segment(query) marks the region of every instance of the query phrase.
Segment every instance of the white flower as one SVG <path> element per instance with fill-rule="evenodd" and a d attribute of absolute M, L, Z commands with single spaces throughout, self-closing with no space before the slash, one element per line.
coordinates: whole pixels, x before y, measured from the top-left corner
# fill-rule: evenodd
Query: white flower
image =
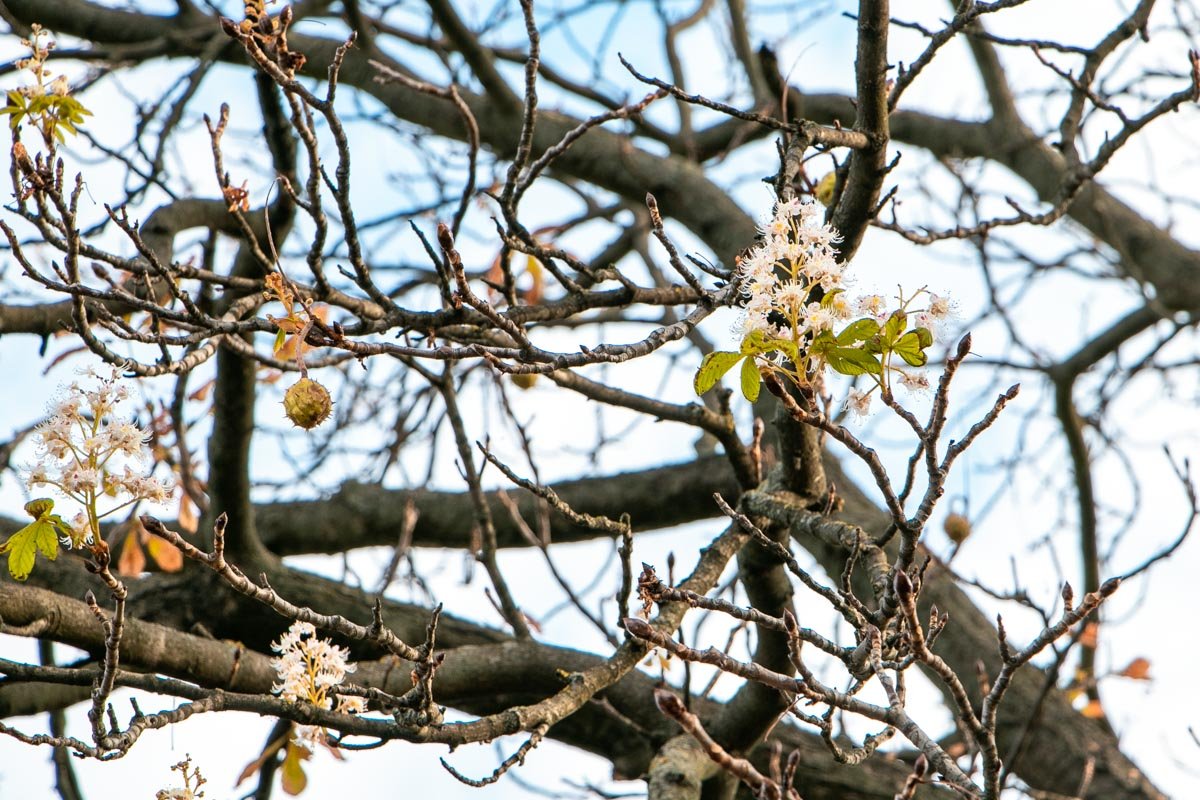
<path fill-rule="evenodd" d="M 768 222 L 765 231 L 768 236 L 782 238 L 787 236 L 791 229 L 791 221 L 786 217 L 777 215 Z"/>
<path fill-rule="evenodd" d="M 788 283 L 777 290 L 774 297 L 775 305 L 781 309 L 800 310 L 804 308 L 809 294 L 808 289 L 797 283 Z"/>
<path fill-rule="evenodd" d="M 785 201 L 778 201 L 775 208 L 775 216 L 778 217 L 790 218 L 800 216 L 803 212 L 804 203 L 795 196 L 790 199 Z"/>
<path fill-rule="evenodd" d="M 864 417 L 870 413 L 870 409 L 872 398 L 872 394 L 856 389 L 851 388 L 846 401 L 845 408 L 860 417 Z"/>
<path fill-rule="evenodd" d="M 929 307 L 928 311 L 931 316 L 940 320 L 945 319 L 952 315 L 954 311 L 954 304 L 949 298 L 930 292 L 929 295 Z"/>
<path fill-rule="evenodd" d="M 914 327 L 924 328 L 932 332 L 936 330 L 938 321 L 929 311 L 919 311 L 911 314 L 909 318 L 910 324 Z"/>
<path fill-rule="evenodd" d="M 170 788 L 172 789 L 159 790 L 156 794 L 156 800 L 194 800 L 194 795 L 190 790 L 183 788 Z"/>
<path fill-rule="evenodd" d="M 307 725 L 297 725 L 295 728 L 294 742 L 312 753 L 317 746 L 325 743 L 325 729 L 319 726 Z"/>
<path fill-rule="evenodd" d="M 114 370 L 107 378 L 88 373 L 96 385 L 89 388 L 74 382 L 51 410 L 46 421 L 37 428 L 34 438 L 39 447 L 39 462 L 28 471 L 28 486 L 52 486 L 84 507 L 87 513 L 76 518 L 86 521 L 75 525 L 77 546 L 88 542 L 96 532 L 90 529 L 95 522 L 139 500 L 161 503 L 168 499 L 169 490 L 162 482 L 122 463 L 125 459 L 142 457 L 147 434 L 133 422 L 115 420 L 118 404 L 128 398 L 128 389 L 120 383 Z"/>
<path fill-rule="evenodd" d="M 928 379 L 923 373 L 917 373 L 901 372 L 901 384 L 907 389 L 911 391 L 921 391 L 928 390 L 930 386 Z"/>
<path fill-rule="evenodd" d="M 315 627 L 308 622 L 295 621 L 271 648 L 281 655 L 271 661 L 280 681 L 271 688 L 287 702 L 305 702 L 325 710 L 333 709 L 334 688 L 342 684 L 347 673 L 355 671 L 356 665 L 347 662 L 349 650 L 334 645 L 327 639 L 316 637 Z M 297 726 L 296 742 L 311 750 L 315 744 L 323 741 L 324 729 L 311 726 Z M 339 708 L 363 710 L 360 698 L 339 698 Z"/>
<path fill-rule="evenodd" d="M 845 292 L 840 292 L 832 296 L 829 301 L 829 308 L 833 316 L 840 320 L 848 319 L 852 314 L 852 308 L 850 302 L 846 296 Z"/>
<path fill-rule="evenodd" d="M 861 297 L 856 301 L 857 312 L 881 320 L 887 316 L 887 306 L 885 298 L 880 295 L 874 294 Z"/>
<path fill-rule="evenodd" d="M 831 330 L 834 324 L 834 317 L 831 311 L 826 308 L 822 308 L 819 303 L 812 303 L 807 306 L 805 318 L 807 328 L 815 333 L 826 330 Z"/>

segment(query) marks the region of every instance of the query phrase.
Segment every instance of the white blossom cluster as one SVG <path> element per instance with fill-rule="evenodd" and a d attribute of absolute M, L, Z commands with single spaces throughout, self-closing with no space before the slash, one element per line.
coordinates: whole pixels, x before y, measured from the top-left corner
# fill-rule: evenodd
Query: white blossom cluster
<path fill-rule="evenodd" d="M 873 293 L 852 301 L 846 291 L 845 264 L 837 262 L 835 248 L 841 238 L 837 230 L 823 222 L 823 209 L 815 203 L 793 199 L 777 202 L 770 218 L 761 224 L 762 241 L 739 262 L 737 273 L 740 291 L 744 298 L 744 312 L 735 330 L 741 337 L 765 336 L 767 346 L 782 339 L 792 343 L 800 374 L 792 379 L 805 380 L 805 372 L 814 366 L 808 359 L 809 348 L 824 333 L 823 348 L 815 367 L 820 370 L 826 354 L 838 347 L 843 366 L 848 351 L 868 347 L 868 340 L 879 342 L 869 333 L 831 343 L 830 338 L 852 325 L 851 320 L 875 320 L 877 330 L 894 317 L 900 320 L 901 330 L 925 329 L 932 338 L 953 311 L 951 300 L 922 288 L 907 297 L 902 293 L 892 300 Z M 877 349 L 867 351 L 879 355 L 880 366 L 865 377 L 874 384 L 851 390 L 845 407 L 861 416 L 869 413 L 872 398 L 876 390 L 890 391 L 893 379 L 908 390 L 921 391 L 930 388 L 926 375 L 903 364 L 888 351 Z M 861 359 L 834 370 L 849 374 L 862 374 Z M 787 352 L 783 347 L 770 347 L 778 364 Z"/>
<path fill-rule="evenodd" d="M 807 334 L 832 329 L 836 320 L 849 318 L 853 310 L 848 301 L 840 292 L 825 306 L 810 297 L 818 286 L 827 294 L 842 287 L 844 265 L 836 261 L 834 247 L 841 237 L 835 229 L 821 221 L 822 209 L 815 203 L 794 199 L 778 202 L 771 218 L 761 225 L 763 240 L 739 264 L 740 289 L 746 299 L 745 310 L 738 331 L 744 335 L 758 330 L 770 336 L 797 340 Z M 772 311 L 780 315 L 772 318 Z"/>
<path fill-rule="evenodd" d="M 27 481 L 29 487 L 51 486 L 84 507 L 71 522 L 75 535 L 70 543 L 76 547 L 89 543 L 96 534 L 99 519 L 140 500 L 163 504 L 168 498 L 170 489 L 163 483 L 126 463 L 143 459 L 147 435 L 136 423 L 118 418 L 118 407 L 130 397 L 114 371 L 110 376 L 102 378 L 90 373 L 98 385 L 90 389 L 74 382 L 51 411 L 49 418 L 36 429 L 35 436 L 40 460 L 30 468 Z M 102 498 L 113 498 L 118 504 L 103 510 L 99 507 Z"/>
<path fill-rule="evenodd" d="M 357 666 L 348 662 L 349 650 L 333 645 L 328 639 L 316 638 L 316 628 L 308 622 L 295 621 L 271 648 L 280 655 L 271 662 L 281 682 L 273 685 L 273 691 L 289 702 L 306 702 L 322 709 L 348 713 L 361 713 L 366 709 L 363 697 L 338 695 L 336 710 L 333 704 L 335 694 L 332 690 L 344 681 L 346 674 L 354 671 Z M 295 741 L 311 751 L 317 743 L 323 743 L 324 731 L 320 726 L 298 725 L 295 732 Z"/>
<path fill-rule="evenodd" d="M 189 789 L 183 788 L 170 788 L 172 789 L 159 790 L 156 794 L 156 800 L 194 800 L 195 796 Z"/>

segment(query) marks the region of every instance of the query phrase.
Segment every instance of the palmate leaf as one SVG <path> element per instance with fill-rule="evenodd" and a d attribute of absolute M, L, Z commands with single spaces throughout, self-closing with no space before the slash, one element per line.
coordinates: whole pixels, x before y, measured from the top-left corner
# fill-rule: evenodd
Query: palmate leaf
<path fill-rule="evenodd" d="M 865 341 L 877 335 L 880 331 L 880 326 L 876 320 L 868 317 L 857 320 L 851 323 L 836 336 L 837 343 L 843 345 L 851 345 L 861 341 Z"/>
<path fill-rule="evenodd" d="M 922 367 L 927 363 L 928 357 L 924 350 L 932 344 L 933 338 L 931 332 L 924 328 L 916 328 L 907 332 L 896 341 L 893 348 L 894 352 L 898 355 L 909 365 L 915 367 Z"/>
<path fill-rule="evenodd" d="M 743 353 L 720 351 L 710 352 L 705 356 L 694 378 L 694 389 L 698 397 L 711 389 L 737 362 L 746 357 Z"/>
<path fill-rule="evenodd" d="M 868 351 L 861 348 L 839 346 L 830 348 L 824 355 L 830 367 L 840 374 L 851 376 L 856 376 L 864 374 L 880 374 L 882 370 L 881 365 L 877 358 Z"/>
<path fill-rule="evenodd" d="M 763 355 L 773 352 L 781 352 L 794 362 L 798 362 L 800 358 L 797 346 L 791 341 L 787 339 L 769 337 L 760 330 L 753 330 L 744 337 L 739 351 L 744 355 Z"/>
<path fill-rule="evenodd" d="M 22 118 L 27 112 L 27 99 L 23 94 L 14 90 L 7 93 L 8 104 L 2 109 L 0 109 L 0 115 L 7 114 L 11 115 L 9 123 L 11 129 L 16 129 Z"/>
<path fill-rule="evenodd" d="M 70 529 L 66 522 L 58 515 L 52 514 L 53 500 L 41 499 L 26 504 L 25 508 L 34 518 L 33 522 L 10 536 L 0 548 L 0 554 L 7 554 L 9 572 L 15 580 L 22 581 L 26 580 L 30 574 L 36 561 L 36 556 L 39 551 L 50 560 L 56 560 L 59 544 L 59 535 L 69 535 Z"/>
<path fill-rule="evenodd" d="M 900 337 L 907 323 L 907 314 L 901 310 L 896 310 L 889 317 L 885 323 L 881 332 L 882 341 L 885 347 L 891 348 Z"/>
<path fill-rule="evenodd" d="M 761 375 L 753 357 L 747 357 L 742 364 L 740 378 L 741 390 L 744 397 L 752 403 L 757 401 L 761 387 Z"/>

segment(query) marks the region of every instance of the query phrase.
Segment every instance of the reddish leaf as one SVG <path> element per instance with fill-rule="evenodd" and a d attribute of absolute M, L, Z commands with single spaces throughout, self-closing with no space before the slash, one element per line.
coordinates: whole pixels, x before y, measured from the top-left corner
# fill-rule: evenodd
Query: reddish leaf
<path fill-rule="evenodd" d="M 1097 623 L 1093 622 L 1088 622 L 1085 627 L 1079 639 L 1079 643 L 1083 646 L 1090 649 L 1096 649 L 1098 642 L 1098 631 L 1099 627 Z"/>
<path fill-rule="evenodd" d="M 263 765 L 270 759 L 274 757 L 284 746 L 287 742 L 290 734 L 286 734 L 267 745 L 259 756 L 248 764 L 246 766 L 240 774 L 235 784 L 235 788 L 262 769 Z"/>
<path fill-rule="evenodd" d="M 165 572 L 177 572 L 182 569 L 183 559 L 181 551 L 172 544 L 157 537 L 150 537 L 147 542 L 146 549 L 159 568 Z"/>
<path fill-rule="evenodd" d="M 146 558 L 140 543 L 138 534 L 141 529 L 140 523 L 134 521 L 128 527 L 128 531 L 124 538 L 117 564 L 117 573 L 124 576 L 135 576 L 140 574 L 145 570 Z"/>
<path fill-rule="evenodd" d="M 1151 664 L 1149 660 L 1143 657 L 1139 657 L 1132 660 L 1124 669 L 1117 673 L 1118 676 L 1134 680 L 1142 680 L 1147 681 L 1151 679 L 1149 673 Z"/>
<path fill-rule="evenodd" d="M 186 493 L 181 496 L 177 523 L 179 528 L 189 534 L 195 534 L 198 527 L 198 519 L 195 506 Z"/>

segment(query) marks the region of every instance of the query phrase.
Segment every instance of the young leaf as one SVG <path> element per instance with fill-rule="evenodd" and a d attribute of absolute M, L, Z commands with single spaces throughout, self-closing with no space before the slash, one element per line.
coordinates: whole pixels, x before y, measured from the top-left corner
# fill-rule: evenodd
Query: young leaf
<path fill-rule="evenodd" d="M 830 331 L 824 330 L 816 335 L 811 342 L 808 349 L 811 354 L 820 356 L 824 355 L 837 346 L 837 341 Z"/>
<path fill-rule="evenodd" d="M 843 293 L 844 289 L 833 289 L 823 296 L 820 302 L 820 308 L 829 308 L 832 306 L 834 298 L 838 295 Z"/>
<path fill-rule="evenodd" d="M 289 795 L 296 796 L 302 793 L 307 785 L 307 777 L 303 768 L 302 761 L 307 759 L 310 755 L 307 750 L 289 740 L 284 761 L 280 768 L 281 778 L 281 788 Z"/>
<path fill-rule="evenodd" d="M 13 534 L 0 547 L 0 554 L 9 554 L 9 572 L 15 580 L 22 581 L 26 580 L 31 572 L 36 559 L 36 555 L 39 551 L 50 560 L 56 560 L 59 543 L 59 534 L 69 535 L 71 529 L 61 517 L 52 513 L 53 501 L 48 499 L 39 499 L 31 501 L 25 505 L 25 511 L 35 518 L 33 522 Z"/>
<path fill-rule="evenodd" d="M 865 373 L 876 374 L 881 373 L 881 366 L 874 356 L 864 349 L 840 346 L 831 348 L 826 354 L 826 358 L 831 368 L 841 374 L 852 376 L 861 375 Z"/>
<path fill-rule="evenodd" d="M 920 367 L 927 363 L 928 357 L 921 344 L 921 337 L 918 332 L 924 330 L 923 328 L 910 331 L 898 339 L 893 346 L 894 352 L 900 356 L 909 366 Z"/>
<path fill-rule="evenodd" d="M 901 310 L 895 310 L 889 317 L 883 327 L 882 336 L 884 345 L 891 347 L 900 336 L 904 330 L 907 322 L 907 316 L 905 312 Z"/>
<path fill-rule="evenodd" d="M 743 362 L 741 369 L 740 380 L 742 393 L 745 398 L 752 403 L 758 399 L 761 387 L 761 377 L 756 363 L 753 357 L 748 357 Z"/>
<path fill-rule="evenodd" d="M 745 356 L 741 353 L 717 351 L 705 355 L 694 379 L 694 390 L 699 397 L 715 386 L 722 376 Z"/>
<path fill-rule="evenodd" d="M 838 343 L 844 345 L 851 345 L 861 341 L 865 341 L 878 334 L 880 330 L 878 322 L 871 318 L 862 318 L 851 323 L 840 333 L 835 337 Z"/>
<path fill-rule="evenodd" d="M 9 559 L 8 567 L 11 575 L 17 581 L 25 581 L 32 571 L 38 550 L 50 560 L 56 559 L 58 548 L 58 537 L 53 523 L 40 518 L 13 534 L 0 548 L 0 554 L 8 553 Z"/>
<path fill-rule="evenodd" d="M 748 355 L 755 355 L 764 353 L 773 350 L 771 342 L 763 331 L 759 330 L 753 330 L 744 338 L 740 348 L 741 354 Z"/>
<path fill-rule="evenodd" d="M 800 355 L 798 347 L 792 341 L 784 339 L 778 339 L 773 342 L 773 349 L 782 352 L 794 363 L 799 363 L 800 359 Z"/>

